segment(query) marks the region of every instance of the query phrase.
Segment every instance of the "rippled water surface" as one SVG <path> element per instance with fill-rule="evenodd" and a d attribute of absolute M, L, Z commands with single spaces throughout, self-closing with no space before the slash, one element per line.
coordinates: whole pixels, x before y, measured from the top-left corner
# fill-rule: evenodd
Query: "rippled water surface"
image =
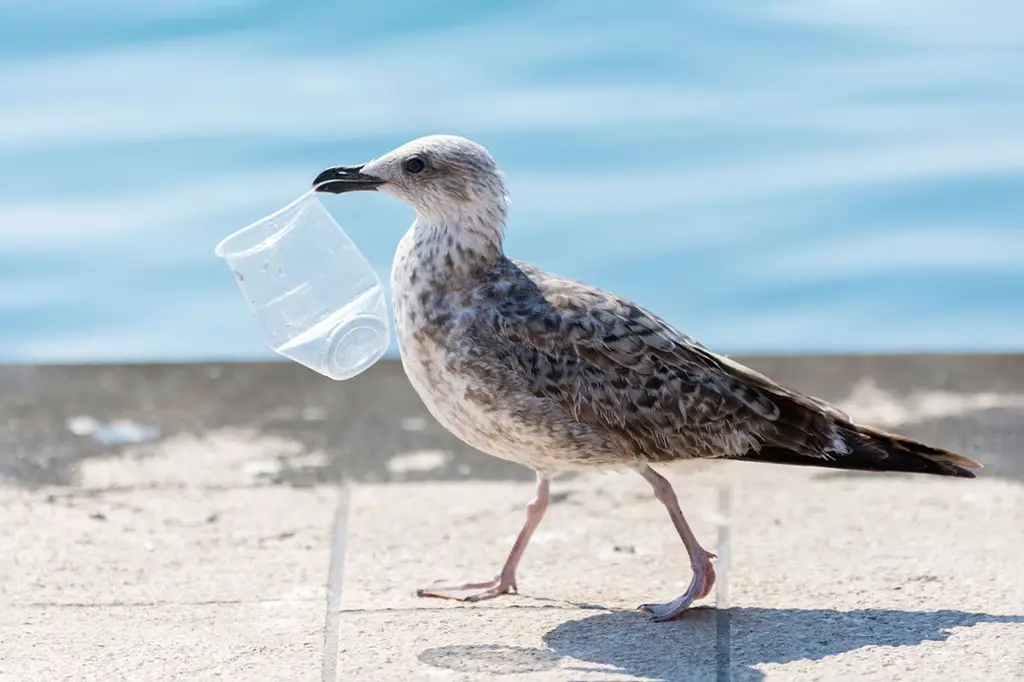
<path fill-rule="evenodd" d="M 270 356 L 228 272 L 211 252 L 220 237 L 296 198 L 327 165 L 364 161 L 419 134 L 454 131 L 488 145 L 505 169 L 513 201 L 507 248 L 516 256 L 633 298 L 723 352 L 1024 349 L 1024 5 L 1018 0 L 663 2 L 384 3 L 188 0 L 0 1 L 0 358 L 4 361 L 46 360 L 253 358 Z M 412 214 L 383 195 L 333 197 L 327 204 L 383 275 Z"/>

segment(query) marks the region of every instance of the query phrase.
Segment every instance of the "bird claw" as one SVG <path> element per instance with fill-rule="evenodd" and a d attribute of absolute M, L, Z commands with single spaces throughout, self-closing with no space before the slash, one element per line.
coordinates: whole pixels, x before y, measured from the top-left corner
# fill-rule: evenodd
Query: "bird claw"
<path fill-rule="evenodd" d="M 686 599 L 685 596 L 668 603 L 649 603 L 640 605 L 637 609 L 651 613 L 653 622 L 665 622 L 677 618 L 689 607 L 693 600 L 692 598 Z"/>
<path fill-rule="evenodd" d="M 421 588 L 416 591 L 416 596 L 423 597 L 448 599 L 465 602 L 475 602 L 489 599 L 506 594 L 518 594 L 517 586 L 514 578 L 506 580 L 500 577 L 484 582 L 467 583 L 459 585 L 436 585 L 429 588 Z"/>
<path fill-rule="evenodd" d="M 638 609 L 651 613 L 655 622 L 663 622 L 673 620 L 681 616 L 691 605 L 694 601 L 706 597 L 711 591 L 714 585 L 716 576 L 711 560 L 715 555 L 708 552 L 702 561 L 693 567 L 694 574 L 687 591 L 682 595 L 667 603 L 649 603 L 640 605 Z"/>

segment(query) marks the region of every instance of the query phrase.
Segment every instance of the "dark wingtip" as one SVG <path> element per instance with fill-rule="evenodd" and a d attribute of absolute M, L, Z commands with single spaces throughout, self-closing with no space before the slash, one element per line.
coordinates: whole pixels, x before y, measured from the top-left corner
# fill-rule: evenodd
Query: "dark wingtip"
<path fill-rule="evenodd" d="M 978 478 L 974 471 L 953 465 L 947 471 L 950 476 L 972 479 Z"/>

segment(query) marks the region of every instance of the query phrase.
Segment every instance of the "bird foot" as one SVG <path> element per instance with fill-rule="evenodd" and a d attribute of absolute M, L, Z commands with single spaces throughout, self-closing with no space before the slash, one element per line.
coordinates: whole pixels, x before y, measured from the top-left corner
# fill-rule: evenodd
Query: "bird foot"
<path fill-rule="evenodd" d="M 690 585 L 685 593 L 668 603 L 656 603 L 644 604 L 637 608 L 651 613 L 655 622 L 662 622 L 678 618 L 694 601 L 706 597 L 711 591 L 714 585 L 716 577 L 713 565 L 711 560 L 716 557 L 713 553 L 705 552 L 692 564 L 693 575 Z"/>
<path fill-rule="evenodd" d="M 514 578 L 505 578 L 500 576 L 489 581 L 463 584 L 459 585 L 436 585 L 429 588 L 421 588 L 416 591 L 417 597 L 425 597 L 449 599 L 467 602 L 475 602 L 493 598 L 504 594 L 517 593 L 517 586 Z"/>

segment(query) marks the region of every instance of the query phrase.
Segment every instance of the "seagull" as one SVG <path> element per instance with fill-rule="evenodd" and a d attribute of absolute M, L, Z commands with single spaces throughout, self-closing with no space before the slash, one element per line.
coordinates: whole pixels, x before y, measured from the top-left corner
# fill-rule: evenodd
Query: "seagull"
<path fill-rule="evenodd" d="M 502 173 L 487 148 L 457 135 L 433 135 L 413 140 L 365 164 L 330 167 L 315 178 L 313 189 L 334 194 L 371 189 L 396 197 L 415 209 L 415 220 L 397 247 L 391 277 L 396 336 L 405 373 L 432 416 L 459 439 L 484 453 L 524 465 L 536 471 L 536 495 L 526 506 L 525 521 L 499 574 L 495 579 L 419 589 L 418 596 L 477 601 L 518 592 L 516 577 L 518 565 L 549 504 L 551 477 L 566 471 L 599 467 L 634 470 L 650 484 L 654 497 L 663 504 L 688 554 L 693 577 L 684 593 L 669 602 L 642 605 L 658 622 L 679 618 L 692 603 L 707 596 L 715 584 L 714 554 L 701 546 L 683 514 L 672 486 L 653 466 L 691 459 L 735 460 L 856 470 L 910 472 L 972 478 L 980 462 L 859 423 L 823 400 L 792 390 L 722 355 L 716 354 L 641 306 L 613 294 L 507 257 L 502 246 L 509 204 Z"/>

